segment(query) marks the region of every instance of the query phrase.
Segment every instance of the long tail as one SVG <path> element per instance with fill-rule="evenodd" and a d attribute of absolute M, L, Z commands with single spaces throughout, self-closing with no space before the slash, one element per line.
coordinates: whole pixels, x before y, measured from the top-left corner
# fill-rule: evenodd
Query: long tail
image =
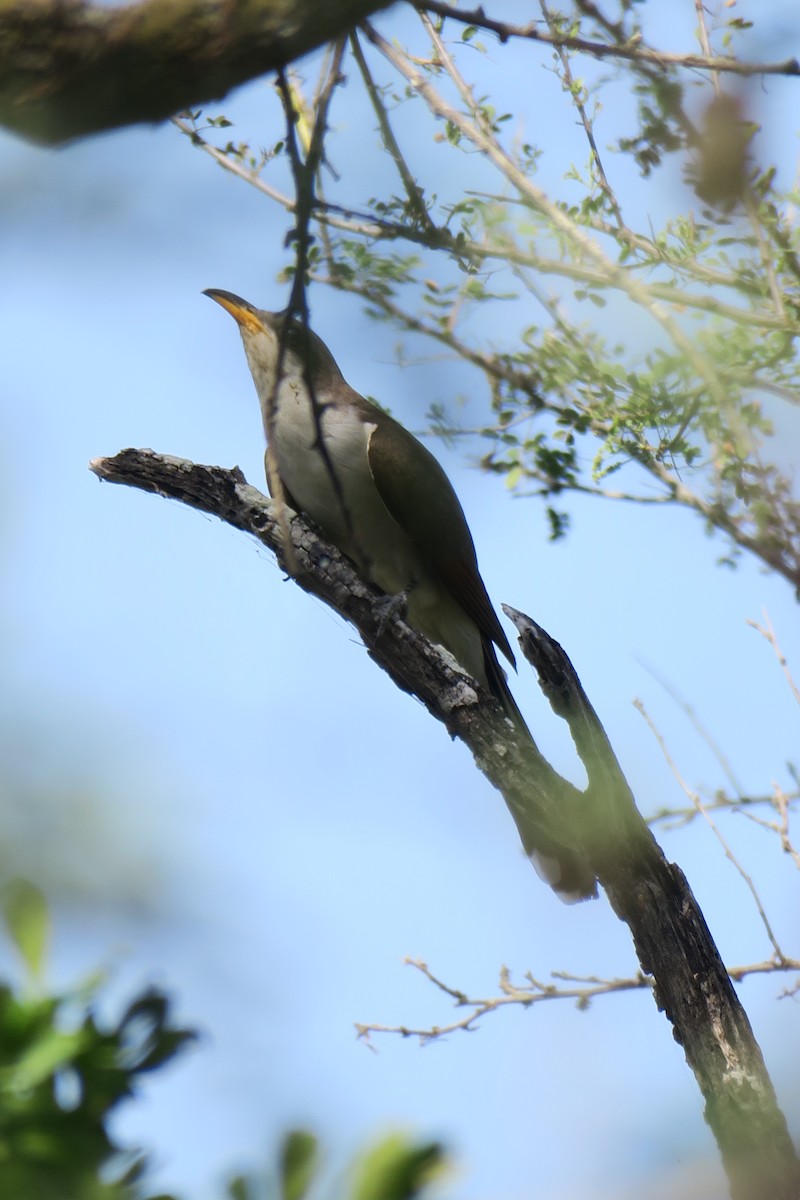
<path fill-rule="evenodd" d="M 510 718 L 520 730 L 531 738 L 530 732 L 509 688 L 506 673 L 499 663 L 493 643 L 485 636 L 482 640 L 485 671 L 490 691 L 502 705 Z"/>

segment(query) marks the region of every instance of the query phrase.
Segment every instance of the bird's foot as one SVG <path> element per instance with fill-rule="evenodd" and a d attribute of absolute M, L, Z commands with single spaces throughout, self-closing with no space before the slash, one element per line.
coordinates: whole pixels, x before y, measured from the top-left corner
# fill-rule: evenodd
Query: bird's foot
<path fill-rule="evenodd" d="M 377 637 L 381 637 L 390 623 L 396 619 L 405 619 L 408 605 L 408 597 L 413 585 L 396 594 L 383 596 L 374 605 L 374 610 L 378 618 Z"/>

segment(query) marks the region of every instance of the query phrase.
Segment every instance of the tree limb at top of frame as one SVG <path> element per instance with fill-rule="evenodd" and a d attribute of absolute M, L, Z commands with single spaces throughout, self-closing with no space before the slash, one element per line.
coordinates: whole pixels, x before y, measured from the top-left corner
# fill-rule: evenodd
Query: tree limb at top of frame
<path fill-rule="evenodd" d="M 93 133 L 136 123 L 163 121 L 178 111 L 219 98 L 248 80 L 280 67 L 330 41 L 372 13 L 389 6 L 390 0 L 336 0 L 336 4 L 321 4 L 316 0 L 155 0 L 111 8 L 78 0 L 0 0 L 0 125 L 26 139 L 46 145 L 59 145 Z"/>
<path fill-rule="evenodd" d="M 245 82 L 286 65 L 343 34 L 374 13 L 390 6 L 393 0 L 336 0 L 336 4 L 321 4 L 316 0 L 146 0 L 112 8 L 85 0 L 0 0 L 0 125 L 30 141 L 55 146 L 96 133 L 136 123 L 164 121 L 177 112 L 218 99 Z M 522 27 L 491 19 L 482 9 L 464 10 L 432 0 L 414 0 L 415 7 L 492 30 L 503 42 L 514 36 L 572 48 L 600 58 L 621 58 L 658 68 L 678 67 L 738 73 L 800 75 L 797 58 L 771 63 L 744 63 L 734 59 L 666 53 L 640 46 L 599 42 L 571 36 L 555 37 L 532 22 Z"/>

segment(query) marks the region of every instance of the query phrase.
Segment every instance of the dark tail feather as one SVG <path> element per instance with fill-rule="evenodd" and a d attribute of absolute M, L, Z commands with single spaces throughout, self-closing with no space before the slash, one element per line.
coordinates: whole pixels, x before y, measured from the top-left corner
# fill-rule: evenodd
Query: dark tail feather
<path fill-rule="evenodd" d="M 509 688 L 505 671 L 500 665 L 492 642 L 484 637 L 483 642 L 484 665 L 489 689 L 495 697 L 501 704 L 510 718 L 520 730 L 530 737 L 530 732 Z"/>

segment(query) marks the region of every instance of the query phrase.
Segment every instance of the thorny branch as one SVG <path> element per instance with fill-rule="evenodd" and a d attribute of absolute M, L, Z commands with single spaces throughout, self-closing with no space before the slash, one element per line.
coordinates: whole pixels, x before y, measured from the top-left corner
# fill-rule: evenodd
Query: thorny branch
<path fill-rule="evenodd" d="M 666 67 L 729 73 L 745 77 L 760 75 L 800 76 L 800 62 L 794 57 L 776 62 L 746 62 L 726 57 L 662 52 L 631 41 L 625 44 L 600 42 L 560 32 L 546 31 L 535 21 L 523 25 L 492 19 L 482 8 L 474 9 L 457 8 L 437 0 L 414 0 L 418 9 L 493 33 L 504 43 L 513 38 L 534 41 L 587 54 L 598 59 L 615 58 L 662 69 Z"/>

